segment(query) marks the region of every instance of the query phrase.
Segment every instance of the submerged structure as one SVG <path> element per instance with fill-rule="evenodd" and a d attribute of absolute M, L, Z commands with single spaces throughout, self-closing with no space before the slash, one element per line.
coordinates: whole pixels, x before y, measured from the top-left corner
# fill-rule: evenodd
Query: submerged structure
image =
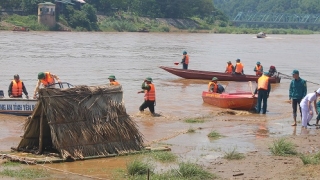
<path fill-rule="evenodd" d="M 73 88 L 65 89 L 46 88 L 39 91 L 39 101 L 35 109 L 32 114 L 25 123 L 25 132 L 16 150 L 26 152 L 33 152 L 37 154 L 41 154 L 45 152 L 55 152 L 59 154 L 60 158 L 66 159 L 70 158 L 74 160 L 81 159 L 88 157 L 105 157 L 111 154 L 115 154 L 119 155 L 142 150 L 143 148 L 143 136 L 139 131 L 135 123 L 126 112 L 125 106 L 123 102 L 123 92 L 121 86 L 77 86 Z"/>

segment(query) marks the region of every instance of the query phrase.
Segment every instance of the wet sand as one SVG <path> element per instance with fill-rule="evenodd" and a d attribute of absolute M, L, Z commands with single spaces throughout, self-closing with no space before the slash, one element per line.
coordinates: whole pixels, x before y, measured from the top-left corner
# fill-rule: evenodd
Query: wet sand
<path fill-rule="evenodd" d="M 285 117 L 281 114 L 271 118 L 266 116 L 243 111 L 226 110 L 217 108 L 205 116 L 200 117 L 204 119 L 204 123 L 186 123 L 183 118 L 175 117 L 165 117 L 165 115 L 158 117 L 152 117 L 148 113 L 142 114 L 138 113 L 132 116 L 138 125 L 145 138 L 145 144 L 155 147 L 162 146 L 167 146 L 171 148 L 172 152 L 178 156 L 179 161 L 189 161 L 194 162 L 203 166 L 211 172 L 217 174 L 220 179 L 288 179 L 296 178 L 299 179 L 316 177 L 317 172 L 315 168 L 312 172 L 313 166 L 304 166 L 299 157 L 282 157 L 272 156 L 268 148 L 274 139 L 281 137 L 286 137 L 296 144 L 298 151 L 305 154 L 317 152 L 320 148 L 318 138 L 320 130 L 315 128 L 315 126 L 303 131 L 300 126 L 294 127 L 291 126 L 292 121 L 291 117 Z M 83 179 L 93 177 L 105 179 L 115 179 L 115 174 L 117 170 L 126 168 L 126 164 L 136 158 L 140 158 L 138 154 L 133 156 L 129 156 L 61 163 L 38 165 L 31 167 L 48 169 L 52 175 L 49 177 L 59 179 L 80 177 Z M 22 125 L 25 117 L 14 116 L 10 115 L 0 115 L 1 134 L 0 143 L 0 151 L 6 151 L 18 144 L 20 140 L 19 136 L 23 134 Z M 226 152 L 235 148 L 239 152 L 245 154 L 246 158 L 242 160 L 233 160 L 229 161 L 222 158 Z M 213 130 L 219 133 L 225 137 L 213 140 L 206 136 Z M 156 171 L 163 171 L 167 165 L 161 165 L 157 167 Z M 186 133 L 190 128 L 195 129 L 195 133 Z M 232 176 L 239 173 L 245 173 L 240 176 Z M 308 168 L 308 173 L 304 173 L 304 168 Z"/>

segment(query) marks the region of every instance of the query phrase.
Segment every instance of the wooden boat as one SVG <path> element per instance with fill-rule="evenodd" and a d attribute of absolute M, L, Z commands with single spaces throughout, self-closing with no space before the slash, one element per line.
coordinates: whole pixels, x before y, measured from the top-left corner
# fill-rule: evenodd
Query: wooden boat
<path fill-rule="evenodd" d="M 257 34 L 257 38 L 265 38 L 266 36 L 267 35 L 263 32 L 260 32 Z"/>
<path fill-rule="evenodd" d="M 5 114 L 10 114 L 17 115 L 26 116 L 30 115 L 33 111 L 36 105 L 37 101 L 36 99 L 32 99 L 16 98 L 0 98 L 0 113 Z"/>
<path fill-rule="evenodd" d="M 204 91 L 202 93 L 202 97 L 204 102 L 217 107 L 224 108 L 240 110 L 253 110 L 257 103 L 257 96 L 253 96 L 253 92 L 256 88 L 256 84 L 254 88 L 252 82 L 230 82 L 225 88 L 225 92 L 222 93 L 222 94 Z"/>
<path fill-rule="evenodd" d="M 8 98 L 4 97 L 4 94 L 2 90 L 0 90 L 0 113 L 3 114 L 9 114 L 16 115 L 27 116 L 31 115 L 38 101 L 37 99 L 33 99 L 17 98 Z M 61 82 L 63 83 L 55 83 L 55 88 L 70 88 L 74 86 L 66 82 Z"/>
<path fill-rule="evenodd" d="M 258 81 L 256 80 L 260 77 L 259 76 L 253 75 L 240 75 L 230 74 L 222 72 L 201 71 L 197 70 L 187 70 L 183 69 L 173 68 L 162 66 L 160 66 L 160 68 L 168 72 L 180 77 L 188 79 L 197 79 L 210 80 L 214 77 L 216 77 L 220 80 L 218 81 Z M 270 83 L 280 83 L 281 77 L 277 76 L 275 77 L 270 77 Z"/>

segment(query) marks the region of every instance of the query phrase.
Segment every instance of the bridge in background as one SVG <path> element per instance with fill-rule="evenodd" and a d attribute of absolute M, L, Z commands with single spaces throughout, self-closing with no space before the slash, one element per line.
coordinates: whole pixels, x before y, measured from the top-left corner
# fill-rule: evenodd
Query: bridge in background
<path fill-rule="evenodd" d="M 239 12 L 236 16 L 232 21 L 234 23 L 239 25 L 242 24 L 253 24 L 262 25 L 266 24 L 281 25 L 303 25 L 320 26 L 320 14 L 294 14 L 274 13 L 251 13 Z"/>

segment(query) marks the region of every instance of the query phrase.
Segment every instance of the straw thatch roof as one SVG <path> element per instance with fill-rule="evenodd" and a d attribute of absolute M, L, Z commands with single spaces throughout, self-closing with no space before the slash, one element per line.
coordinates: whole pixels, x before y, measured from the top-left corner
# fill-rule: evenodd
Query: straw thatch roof
<path fill-rule="evenodd" d="M 122 99 L 123 95 L 121 86 L 77 86 L 77 87 L 66 89 L 58 89 L 52 88 L 40 89 L 39 94 L 39 101 L 33 113 L 28 119 L 25 124 L 25 132 L 17 149 L 24 151 L 33 150 L 40 152 L 54 149 L 59 152 L 60 156 L 64 158 L 70 157 L 74 159 L 80 159 L 93 156 L 106 156 L 110 154 L 121 154 L 141 150 L 143 142 L 142 134 L 138 130 L 136 125 L 127 113 Z"/>

